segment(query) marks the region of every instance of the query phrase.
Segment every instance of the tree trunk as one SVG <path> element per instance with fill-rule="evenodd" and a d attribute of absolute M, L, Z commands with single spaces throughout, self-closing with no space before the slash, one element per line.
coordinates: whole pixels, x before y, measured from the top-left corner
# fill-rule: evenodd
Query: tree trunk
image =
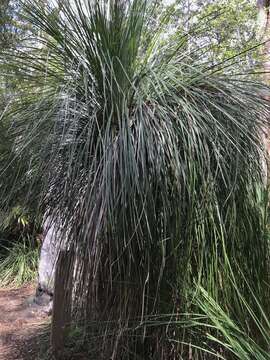
<path fill-rule="evenodd" d="M 270 14 L 269 10 L 270 4 L 270 0 L 257 0 L 258 14 L 258 39 L 264 44 L 262 53 L 263 59 L 263 71 L 264 69 L 263 81 L 268 85 L 270 85 Z M 270 149 L 270 128 L 262 128 L 262 136 L 265 149 L 266 153 L 266 160 L 264 160 L 264 171 L 266 175 L 266 181 L 269 185 L 269 173 L 270 165 L 269 161 Z M 262 94 L 263 98 L 270 101 L 270 92 Z"/>
<path fill-rule="evenodd" d="M 50 217 L 46 217 L 46 220 L 44 221 L 43 230 L 44 238 L 42 244 L 38 272 L 38 295 L 46 294 L 53 295 L 54 287 L 55 269 L 59 251 L 61 243 L 61 233 L 58 224 Z"/>
<path fill-rule="evenodd" d="M 69 251 L 61 250 L 58 258 L 55 275 L 54 301 L 53 306 L 52 328 L 51 333 L 51 345 L 54 357 L 58 360 L 66 358 L 64 352 L 66 338 L 67 338 L 71 323 L 72 292 L 73 269 L 74 262 L 72 258 L 73 254 Z"/>

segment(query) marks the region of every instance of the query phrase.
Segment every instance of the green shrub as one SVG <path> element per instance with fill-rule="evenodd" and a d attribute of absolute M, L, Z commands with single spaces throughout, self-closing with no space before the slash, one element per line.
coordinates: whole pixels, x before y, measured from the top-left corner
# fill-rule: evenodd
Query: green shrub
<path fill-rule="evenodd" d="M 29 236 L 22 239 L 22 241 L 12 243 L 7 247 L 2 247 L 2 251 L 0 255 L 0 286 L 4 287 L 7 286 L 19 286 L 26 283 L 30 282 L 36 279 L 37 275 L 37 270 L 39 255 L 39 251 L 38 247 Z"/>

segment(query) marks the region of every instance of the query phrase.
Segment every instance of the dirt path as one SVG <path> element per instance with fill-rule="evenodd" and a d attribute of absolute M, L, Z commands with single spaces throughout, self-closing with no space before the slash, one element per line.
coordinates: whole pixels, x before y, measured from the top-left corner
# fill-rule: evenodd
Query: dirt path
<path fill-rule="evenodd" d="M 31 302 L 31 297 L 35 293 L 35 289 L 33 285 L 29 285 L 18 289 L 10 289 L 0 290 L 0 360 L 34 360 L 38 359 L 37 353 L 38 351 L 38 339 L 37 332 L 40 331 L 41 325 L 48 322 L 48 317 L 40 308 Z"/>

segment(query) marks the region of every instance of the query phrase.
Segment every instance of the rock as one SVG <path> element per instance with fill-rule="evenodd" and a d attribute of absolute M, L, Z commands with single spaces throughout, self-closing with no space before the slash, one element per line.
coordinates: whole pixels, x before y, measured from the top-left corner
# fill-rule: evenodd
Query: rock
<path fill-rule="evenodd" d="M 49 303 L 52 302 L 52 296 L 48 295 L 50 294 L 44 293 L 42 295 L 38 296 L 37 295 L 34 299 L 34 303 L 40 306 L 48 306 Z"/>

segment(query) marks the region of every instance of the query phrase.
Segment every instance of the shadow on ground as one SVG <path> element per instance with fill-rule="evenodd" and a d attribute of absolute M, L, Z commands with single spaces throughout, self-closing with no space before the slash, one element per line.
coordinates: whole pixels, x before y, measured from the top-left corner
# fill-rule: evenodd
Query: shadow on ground
<path fill-rule="evenodd" d="M 49 325 L 50 320 L 44 309 L 33 302 L 35 291 L 35 285 L 28 285 L 17 289 L 0 289 L 0 360 L 38 360 L 41 352 L 41 348 L 48 337 Z"/>

